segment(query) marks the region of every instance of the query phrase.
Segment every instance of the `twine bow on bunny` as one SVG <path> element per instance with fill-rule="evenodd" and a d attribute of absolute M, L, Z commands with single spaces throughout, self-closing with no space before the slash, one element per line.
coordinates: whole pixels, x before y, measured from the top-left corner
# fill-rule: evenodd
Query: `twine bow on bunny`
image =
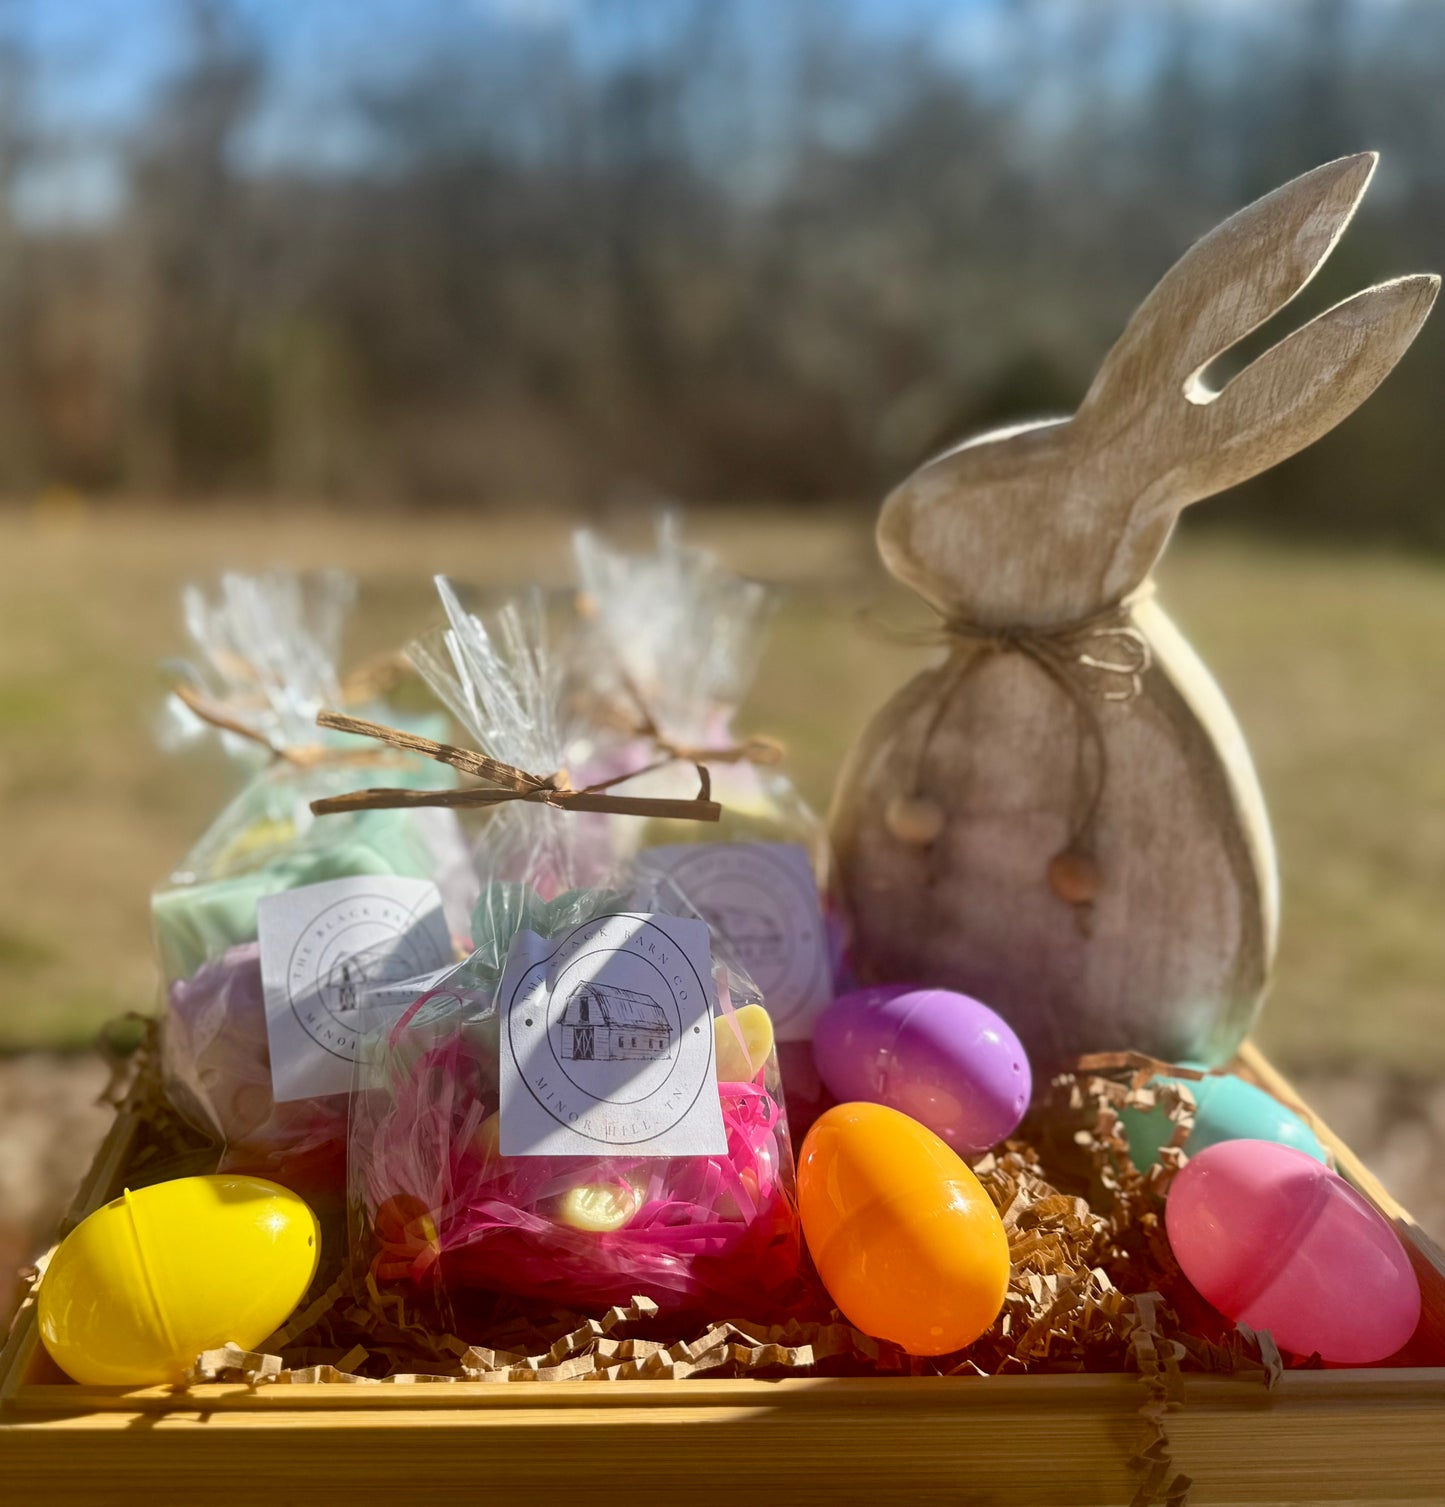
<path fill-rule="evenodd" d="M 954 648 L 972 645 L 975 651 L 962 658 L 952 677 L 939 694 L 934 713 L 919 744 L 911 790 L 893 798 L 885 818 L 899 840 L 925 843 L 937 836 L 942 814 L 923 792 L 923 768 L 932 738 L 961 687 L 993 654 L 1018 653 L 1032 661 L 1072 701 L 1084 738 L 1076 768 L 1075 811 L 1067 841 L 1048 865 L 1047 880 L 1059 898 L 1076 907 L 1080 925 L 1087 925 L 1088 908 L 1098 890 L 1099 874 L 1090 839 L 1108 777 L 1108 757 L 1098 703 L 1128 703 L 1139 695 L 1153 659 L 1148 641 L 1133 620 L 1133 606 L 1153 588 L 1147 587 L 1083 620 L 1051 628 L 985 625 L 960 617 L 946 618 L 935 627 L 913 632 L 887 630 L 894 642 Z"/>

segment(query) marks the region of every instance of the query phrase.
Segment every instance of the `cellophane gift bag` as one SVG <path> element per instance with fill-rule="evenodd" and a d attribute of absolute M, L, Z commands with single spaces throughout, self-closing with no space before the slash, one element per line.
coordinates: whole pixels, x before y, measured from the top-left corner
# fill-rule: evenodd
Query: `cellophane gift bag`
<path fill-rule="evenodd" d="M 777 841 L 801 844 L 821 864 L 824 851 L 823 827 L 780 766 L 783 749 L 767 737 L 740 738 L 732 724 L 754 678 L 776 602 L 769 588 L 728 571 L 712 552 L 684 543 L 676 515 L 664 514 L 657 523 L 655 551 L 635 555 L 614 548 L 586 529 L 573 535 L 582 613 L 591 629 L 593 689 L 603 708 L 594 720 L 610 726 L 612 737 L 598 752 L 617 772 L 657 764 L 628 784 L 629 791 L 663 795 L 686 794 L 696 785 L 692 764 L 707 763 L 723 818 L 695 841 Z M 677 832 L 651 823 L 636 834 L 642 844 L 676 843 Z"/>
<path fill-rule="evenodd" d="M 273 1176 L 317 1198 L 343 1195 L 347 1092 L 278 1100 L 274 1088 L 257 911 L 264 898 L 355 876 L 398 876 L 437 883 L 447 898 L 453 926 L 464 931 L 476 881 L 451 812 L 370 811 L 325 823 L 312 820 L 308 803 L 356 784 L 359 760 L 374 783 L 429 787 L 453 782 L 449 771 L 427 760 L 379 752 L 359 738 L 318 734 L 316 712 L 345 699 L 337 666 L 344 622 L 354 598 L 353 582 L 338 571 L 299 576 L 279 572 L 258 576 L 228 575 L 212 596 L 191 588 L 184 599 L 188 629 L 201 655 L 178 692 L 178 717 L 219 726 L 232 746 L 253 753 L 252 775 L 151 900 L 165 991 L 165 1062 L 169 1092 L 182 1113 L 223 1144 L 222 1167 Z M 344 943 L 333 963 L 345 968 Z"/>
<path fill-rule="evenodd" d="M 473 922 L 474 952 L 452 975 L 426 989 L 399 1016 L 389 1011 L 364 1035 L 352 1105 L 350 1170 L 360 1249 L 378 1283 L 429 1294 L 462 1327 L 501 1295 L 586 1311 L 648 1297 L 664 1311 L 764 1318 L 785 1312 L 800 1299 L 800 1242 L 786 1113 L 764 1000 L 744 969 L 669 876 L 636 866 L 621 853 L 616 829 L 636 816 L 561 806 L 520 798 L 503 802 L 489 815 L 479 850 L 483 885 Z M 557 770 L 572 739 L 557 667 L 548 654 L 537 604 L 508 607 L 485 623 L 464 613 L 444 587 L 450 626 L 440 641 L 412 656 L 490 760 L 537 775 Z"/>
<path fill-rule="evenodd" d="M 630 830 L 643 861 L 667 870 L 731 945 L 766 994 L 776 1025 L 796 1137 L 800 1138 L 828 1100 L 811 1058 L 811 1022 L 831 1000 L 843 953 L 842 927 L 825 907 L 828 850 L 825 827 L 781 767 L 783 750 L 773 739 L 737 735 L 733 722 L 754 678 L 776 602 L 767 587 L 729 572 L 711 552 L 684 543 L 677 517 L 667 513 L 658 520 L 655 551 L 636 555 L 616 550 L 588 530 L 574 536 L 582 615 L 590 626 L 593 693 L 604 709 L 592 719 L 612 735 L 598 734 L 598 757 L 585 770 L 589 777 L 650 765 L 647 773 L 621 787 L 630 792 L 675 796 L 689 788 L 695 762 L 705 763 L 724 813 L 718 825 L 681 835 L 667 823 L 651 822 Z"/>

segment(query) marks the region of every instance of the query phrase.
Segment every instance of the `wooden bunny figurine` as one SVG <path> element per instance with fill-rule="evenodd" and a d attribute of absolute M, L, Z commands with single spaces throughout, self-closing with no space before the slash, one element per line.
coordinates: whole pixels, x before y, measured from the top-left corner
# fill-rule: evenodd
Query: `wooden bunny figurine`
<path fill-rule="evenodd" d="M 1374 391 L 1419 331 L 1439 289 L 1437 276 L 1408 276 L 1367 289 L 1332 308 L 1268 350 L 1216 393 L 1201 380 L 1208 364 L 1292 300 L 1330 254 L 1369 183 L 1377 157 L 1369 152 L 1323 165 L 1250 205 L 1203 238 L 1174 266 L 1130 321 L 1073 417 L 984 434 L 930 460 L 885 500 L 876 534 L 884 564 L 939 612 L 944 662 L 914 678 L 876 717 L 851 754 L 835 799 L 836 895 L 851 926 L 854 963 L 862 981 L 912 981 L 961 989 L 998 1009 L 1023 1038 L 1039 1074 L 1080 1053 L 1133 1048 L 1167 1059 L 1220 1064 L 1231 1057 L 1254 1018 L 1275 948 L 1278 879 L 1264 805 L 1241 733 L 1214 681 L 1152 598 L 1148 580 L 1182 508 L 1258 473 L 1322 436 Z"/>

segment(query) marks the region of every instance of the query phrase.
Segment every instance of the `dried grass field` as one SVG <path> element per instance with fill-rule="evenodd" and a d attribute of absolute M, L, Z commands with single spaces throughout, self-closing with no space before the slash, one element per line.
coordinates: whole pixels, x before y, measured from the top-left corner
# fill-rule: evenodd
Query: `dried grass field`
<path fill-rule="evenodd" d="M 157 662 L 185 653 L 177 590 L 226 566 L 344 564 L 364 583 L 355 657 L 390 646 L 431 623 L 430 573 L 440 570 L 492 592 L 531 577 L 559 585 L 569 579 L 568 519 L 536 514 L 395 517 L 252 509 L 94 513 L 68 506 L 0 517 L 0 1050 L 79 1049 L 116 1012 L 155 1007 L 147 894 L 185 852 L 234 785 L 236 773 L 214 749 L 160 753 L 153 737 L 164 689 Z M 1267 1050 L 1317 1091 L 1381 1172 L 1438 1225 L 1445 1194 L 1435 1157 L 1445 1133 L 1445 1034 L 1440 1028 L 1445 966 L 1445 700 L 1445 564 L 1396 556 L 1310 550 L 1187 531 L 1174 545 L 1160 579 L 1161 597 L 1216 673 L 1250 739 L 1274 820 L 1283 870 L 1284 924 L 1276 983 L 1258 1033 Z M 698 516 L 692 530 L 740 569 L 778 582 L 787 591 L 767 657 L 739 726 L 782 736 L 803 793 L 823 806 L 845 745 L 923 656 L 862 631 L 858 609 L 921 622 L 921 612 L 885 582 L 874 558 L 867 516 L 800 516 L 755 510 Z M 38 1063 L 14 1063 L 0 1092 L 0 1157 L 6 1188 L 60 1122 L 47 1120 L 46 1103 L 93 1091 L 93 1068 L 80 1066 L 43 1092 Z M 65 1193 L 52 1166 L 40 1186 L 8 1191 L 36 1219 Z M 79 1152 L 95 1121 L 71 1119 Z"/>

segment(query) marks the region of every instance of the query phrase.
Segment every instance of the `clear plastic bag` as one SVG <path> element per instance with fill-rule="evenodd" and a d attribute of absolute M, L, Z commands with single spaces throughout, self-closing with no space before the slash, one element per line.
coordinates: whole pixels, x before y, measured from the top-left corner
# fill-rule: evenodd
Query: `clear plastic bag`
<path fill-rule="evenodd" d="M 500 1155 L 501 1019 L 497 994 L 514 942 L 523 932 L 554 941 L 597 919 L 626 913 L 700 920 L 672 879 L 618 858 L 619 818 L 516 799 L 491 813 L 480 851 L 484 883 L 473 923 L 474 953 L 448 978 L 366 1033 L 352 1105 L 350 1169 L 358 1237 L 376 1280 L 425 1290 L 458 1316 L 502 1293 L 585 1310 L 647 1296 L 666 1309 L 761 1317 L 782 1313 L 798 1299 L 800 1250 L 792 1156 L 778 1070 L 756 986 L 714 933 L 710 982 L 725 1151 L 707 1155 Z M 413 658 L 489 758 L 540 774 L 558 769 L 571 736 L 556 665 L 548 652 L 536 600 L 511 606 L 486 624 L 468 616 L 441 582 L 450 627 Z"/>
<path fill-rule="evenodd" d="M 595 769 L 619 772 L 662 760 L 659 767 L 629 783 L 628 790 L 668 796 L 689 789 L 695 761 L 706 763 L 724 813 L 721 823 L 693 836 L 695 841 L 760 841 L 801 843 L 818 865 L 825 857 L 824 827 L 778 764 L 782 749 L 765 738 L 738 738 L 732 723 L 755 675 L 776 602 L 767 587 L 729 572 L 711 552 L 683 543 L 677 517 L 667 513 L 658 520 L 656 551 L 636 556 L 614 549 L 589 530 L 574 534 L 574 549 L 581 591 L 580 608 L 591 628 L 593 689 L 603 708 L 594 718 L 614 731 Z M 634 833 L 641 847 L 680 841 L 665 824 L 652 823 Z"/>
<path fill-rule="evenodd" d="M 260 766 L 274 749 L 303 747 L 316 741 L 315 712 L 342 702 L 342 682 L 338 671 L 346 622 L 356 600 L 355 580 L 345 572 L 328 570 L 303 574 L 275 571 L 255 575 L 223 574 L 211 596 L 193 584 L 182 591 L 184 625 L 199 657 L 172 664 L 181 688 L 166 703 L 161 736 L 162 746 L 173 747 L 218 733 L 230 753 Z M 236 722 L 236 728 L 203 717 L 194 707 L 196 698 Z"/>
<path fill-rule="evenodd" d="M 312 820 L 309 802 L 353 787 L 359 758 L 374 762 L 367 774 L 376 782 L 427 788 L 452 784 L 451 772 L 429 761 L 388 756 L 382 762 L 357 738 L 322 739 L 315 726 L 317 710 L 343 697 L 336 662 L 344 616 L 354 596 L 349 578 L 335 573 L 302 578 L 278 573 L 259 577 L 227 576 L 213 600 L 193 589 L 186 594 L 186 622 L 205 662 L 190 671 L 190 693 L 175 717 L 178 727 L 197 705 L 234 746 L 255 750 L 265 761 L 152 898 L 153 921 L 166 991 L 165 1063 L 170 1094 L 188 1118 L 225 1144 L 223 1166 L 275 1175 L 310 1193 L 344 1189 L 345 1094 L 279 1104 L 274 1101 L 258 936 L 257 903 L 266 896 L 353 875 L 395 875 L 438 881 L 460 926 L 477 887 L 465 846 L 448 812 L 368 811 L 325 823 Z"/>
<path fill-rule="evenodd" d="M 683 544 L 677 518 L 666 514 L 658 521 L 656 552 L 634 556 L 612 549 L 591 532 L 578 532 L 574 542 L 584 613 L 593 628 L 595 675 L 617 734 L 605 758 L 589 769 L 608 772 L 664 757 L 662 766 L 623 787 L 645 793 L 675 794 L 693 777 L 689 757 L 699 753 L 712 774 L 712 791 L 725 809 L 718 826 L 680 836 L 660 822 L 633 829 L 639 850 L 654 849 L 705 914 L 724 933 L 772 1000 L 797 1134 L 801 1135 L 827 1101 L 811 1057 L 811 1021 L 830 999 L 843 950 L 842 925 L 826 906 L 828 852 L 825 828 L 775 760 L 771 740 L 739 738 L 731 725 L 755 674 L 775 604 L 767 588 L 727 571 L 711 552 Z M 691 854 L 675 849 L 683 841 L 699 845 Z"/>

